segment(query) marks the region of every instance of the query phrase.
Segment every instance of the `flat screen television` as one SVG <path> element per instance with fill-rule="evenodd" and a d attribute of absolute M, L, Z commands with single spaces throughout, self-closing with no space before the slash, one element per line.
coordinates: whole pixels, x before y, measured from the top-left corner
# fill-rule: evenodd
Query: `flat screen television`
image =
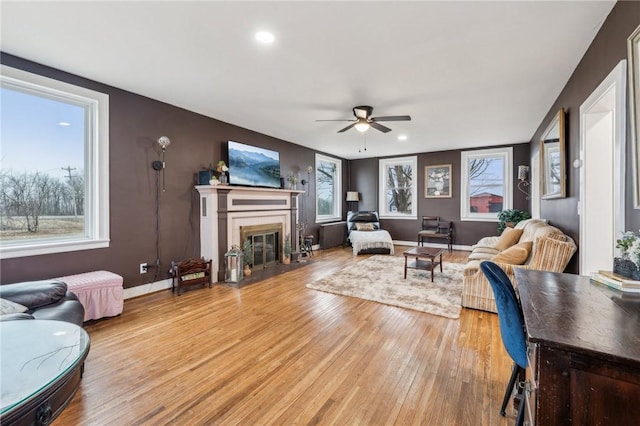
<path fill-rule="evenodd" d="M 253 146 L 229 140 L 227 146 L 229 174 L 229 184 L 234 185 L 276 188 L 281 188 L 280 177 L 280 169 L 279 152 Z"/>

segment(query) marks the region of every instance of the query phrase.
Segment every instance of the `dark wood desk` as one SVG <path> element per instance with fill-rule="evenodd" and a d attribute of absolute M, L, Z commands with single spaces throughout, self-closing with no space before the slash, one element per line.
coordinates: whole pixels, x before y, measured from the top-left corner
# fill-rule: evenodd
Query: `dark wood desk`
<path fill-rule="evenodd" d="M 548 425 L 625 425 L 638 424 L 640 417 L 640 295 L 624 293 L 590 282 L 589 278 L 575 275 L 515 269 L 515 274 L 523 309 L 529 346 L 529 366 L 526 374 L 531 387 L 527 392 L 527 412 L 525 416 L 529 424 Z"/>

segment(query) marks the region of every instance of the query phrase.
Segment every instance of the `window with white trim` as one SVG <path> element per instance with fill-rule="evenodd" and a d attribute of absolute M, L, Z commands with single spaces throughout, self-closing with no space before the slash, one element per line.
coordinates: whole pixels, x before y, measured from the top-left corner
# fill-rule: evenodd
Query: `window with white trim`
<path fill-rule="evenodd" d="M 379 211 L 380 217 L 387 218 L 417 219 L 417 156 L 410 157 L 402 157 L 379 160 Z"/>
<path fill-rule="evenodd" d="M 340 220 L 342 215 L 341 191 L 341 182 L 342 170 L 341 172 L 342 161 L 337 159 L 320 154 L 316 154 L 316 180 L 316 222 L 320 223 L 329 221 Z"/>
<path fill-rule="evenodd" d="M 513 151 L 511 147 L 479 150 L 461 152 L 461 220 L 474 221 L 498 221 L 497 215 L 500 211 L 512 208 L 512 161 Z"/>
<path fill-rule="evenodd" d="M 2 149 L 0 180 L 0 258 L 9 258 L 108 247 L 109 243 L 108 168 L 108 95 L 2 65 L 0 80 L 0 110 Z"/>

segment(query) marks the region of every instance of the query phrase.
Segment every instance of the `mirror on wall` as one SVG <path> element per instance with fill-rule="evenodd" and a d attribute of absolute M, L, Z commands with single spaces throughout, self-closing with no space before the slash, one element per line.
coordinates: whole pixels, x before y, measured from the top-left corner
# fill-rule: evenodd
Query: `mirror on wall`
<path fill-rule="evenodd" d="M 562 198 L 566 197 L 565 126 L 565 114 L 564 109 L 560 109 L 544 132 L 541 139 L 540 155 L 541 167 L 541 199 L 547 199 Z"/>

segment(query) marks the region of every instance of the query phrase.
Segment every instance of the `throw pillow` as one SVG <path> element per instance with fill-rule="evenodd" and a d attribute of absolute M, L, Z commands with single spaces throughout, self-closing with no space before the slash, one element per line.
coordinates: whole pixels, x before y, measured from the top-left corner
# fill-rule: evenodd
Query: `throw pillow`
<path fill-rule="evenodd" d="M 495 247 L 498 251 L 502 251 L 512 246 L 518 242 L 523 232 L 523 229 L 516 229 L 507 227 L 502 233 Z"/>
<path fill-rule="evenodd" d="M 0 314 L 5 315 L 5 314 L 24 313 L 29 309 L 27 307 L 9 300 L 0 298 Z"/>
<path fill-rule="evenodd" d="M 372 223 L 356 223 L 356 230 L 359 231 L 374 231 L 374 224 Z"/>
<path fill-rule="evenodd" d="M 525 242 L 516 244 L 496 255 L 490 260 L 497 262 L 514 265 L 522 265 L 527 259 L 532 248 L 533 242 L 529 241 L 530 242 Z"/>

